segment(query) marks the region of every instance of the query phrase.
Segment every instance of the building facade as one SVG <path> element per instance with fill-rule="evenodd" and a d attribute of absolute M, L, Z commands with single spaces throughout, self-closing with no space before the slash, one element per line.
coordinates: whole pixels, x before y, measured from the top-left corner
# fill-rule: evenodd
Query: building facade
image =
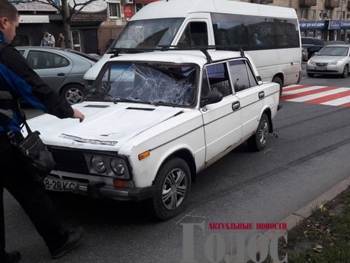
<path fill-rule="evenodd" d="M 103 1 L 97 0 L 92 4 L 83 8 L 74 18 L 71 24 L 71 28 L 70 32 L 64 32 L 63 28 L 62 16 L 57 9 L 50 5 L 38 2 L 28 1 L 30 2 L 23 2 L 13 1 L 15 6 L 19 12 L 20 16 L 20 25 L 16 31 L 17 34 L 13 42 L 14 45 L 28 45 L 39 46 L 43 35 L 43 30 L 46 29 L 55 37 L 57 46 L 57 40 L 59 33 L 64 33 L 71 34 L 72 38 L 72 45 L 75 50 L 87 53 L 94 53 L 99 55 L 100 51 L 98 48 L 98 30 L 102 22 L 107 20 L 107 4 Z"/>

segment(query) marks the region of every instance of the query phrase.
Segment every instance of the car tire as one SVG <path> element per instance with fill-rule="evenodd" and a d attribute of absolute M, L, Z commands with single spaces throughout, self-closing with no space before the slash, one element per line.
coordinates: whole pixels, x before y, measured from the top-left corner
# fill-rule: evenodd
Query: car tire
<path fill-rule="evenodd" d="M 307 73 L 307 76 L 310 77 L 314 77 L 314 74 L 312 73 Z"/>
<path fill-rule="evenodd" d="M 282 92 L 283 86 L 282 80 L 278 77 L 274 77 L 272 81 L 273 82 L 277 83 L 278 85 L 279 83 L 280 89 L 280 98 L 282 96 Z"/>
<path fill-rule="evenodd" d="M 349 73 L 349 65 L 345 65 L 343 71 L 342 76 L 343 78 L 347 78 Z"/>
<path fill-rule="evenodd" d="M 270 122 L 269 119 L 265 113 L 263 113 L 260 119 L 260 121 L 257 129 L 255 133 L 247 140 L 248 144 L 252 150 L 256 151 L 260 151 L 264 149 L 266 147 L 268 139 Z"/>
<path fill-rule="evenodd" d="M 186 201 L 189 195 L 191 186 L 191 179 L 190 170 L 188 165 L 183 159 L 179 158 L 173 158 L 166 162 L 160 169 L 157 175 L 155 182 L 155 188 L 153 200 L 153 206 L 152 206 L 155 217 L 160 220 L 166 220 L 171 218 L 177 215 L 184 209 Z"/>
<path fill-rule="evenodd" d="M 84 94 L 83 90 L 84 90 L 83 86 L 76 84 L 71 84 L 64 87 L 61 92 L 61 96 L 67 100 L 70 105 L 82 102 L 84 98 Z"/>

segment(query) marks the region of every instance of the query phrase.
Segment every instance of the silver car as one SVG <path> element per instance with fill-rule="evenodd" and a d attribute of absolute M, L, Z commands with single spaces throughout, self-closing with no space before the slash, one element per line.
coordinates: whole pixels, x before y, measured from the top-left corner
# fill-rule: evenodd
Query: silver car
<path fill-rule="evenodd" d="M 87 70 L 93 66 L 98 60 L 97 58 L 69 49 L 65 49 L 49 47 L 29 46 L 18 46 L 17 49 L 27 60 L 32 69 L 52 88 L 59 94 L 65 98 L 70 104 L 78 103 L 83 101 L 84 93 L 84 81 L 83 77 Z"/>
<path fill-rule="evenodd" d="M 313 77 L 316 74 L 333 74 L 340 75 L 345 78 L 349 75 L 350 55 L 350 46 L 345 44 L 338 44 L 336 45 L 328 45 L 323 48 L 315 55 L 309 59 L 306 66 L 307 74 L 309 77 Z"/>

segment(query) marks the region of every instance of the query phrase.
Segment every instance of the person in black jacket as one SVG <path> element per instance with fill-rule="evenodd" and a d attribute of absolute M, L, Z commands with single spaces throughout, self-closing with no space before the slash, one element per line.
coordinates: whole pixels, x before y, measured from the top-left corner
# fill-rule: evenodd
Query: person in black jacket
<path fill-rule="evenodd" d="M 42 183 L 32 179 L 18 155 L 16 149 L 10 142 L 8 135 L 9 130 L 15 133 L 17 141 L 23 139 L 20 130 L 22 119 L 18 107 L 18 98 L 23 99 L 29 104 L 45 112 L 61 118 L 76 118 L 83 122 L 85 116 L 78 110 L 73 108 L 47 85 L 42 80 L 29 66 L 24 57 L 12 46 L 8 44 L 13 40 L 19 21 L 19 14 L 14 5 L 7 0 L 0 0 L 0 263 L 20 262 L 21 254 L 17 251 L 5 252 L 5 235 L 3 201 L 3 188 L 7 189 L 21 205 L 48 246 L 52 258 L 59 258 L 74 248 L 82 238 L 83 231 L 80 227 L 74 231 L 67 229 L 62 223 Z"/>

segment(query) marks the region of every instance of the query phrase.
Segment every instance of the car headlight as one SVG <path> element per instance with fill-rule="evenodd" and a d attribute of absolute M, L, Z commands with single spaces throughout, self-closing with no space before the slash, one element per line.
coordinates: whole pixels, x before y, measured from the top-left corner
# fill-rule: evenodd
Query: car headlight
<path fill-rule="evenodd" d="M 309 65 L 315 66 L 315 62 L 311 59 L 309 59 L 307 63 Z"/>
<path fill-rule="evenodd" d="M 132 179 L 129 171 L 130 169 L 126 158 L 119 156 L 110 154 L 94 153 L 84 153 L 85 159 L 88 165 L 89 173 L 92 174 L 97 174 L 102 176 L 106 176 L 121 179 Z"/>
<path fill-rule="evenodd" d="M 338 65 L 342 63 L 342 61 L 340 60 L 336 60 L 331 62 L 330 61 L 329 65 Z"/>
<path fill-rule="evenodd" d="M 112 171 L 117 175 L 121 176 L 124 175 L 124 174 L 127 169 L 125 161 L 122 159 L 117 158 L 113 158 L 112 160 L 111 158 L 111 163 L 110 163 Z"/>
<path fill-rule="evenodd" d="M 91 164 L 94 170 L 98 172 L 98 173 L 102 173 L 106 171 L 106 166 L 104 160 L 102 156 L 93 156 L 91 160 Z"/>

